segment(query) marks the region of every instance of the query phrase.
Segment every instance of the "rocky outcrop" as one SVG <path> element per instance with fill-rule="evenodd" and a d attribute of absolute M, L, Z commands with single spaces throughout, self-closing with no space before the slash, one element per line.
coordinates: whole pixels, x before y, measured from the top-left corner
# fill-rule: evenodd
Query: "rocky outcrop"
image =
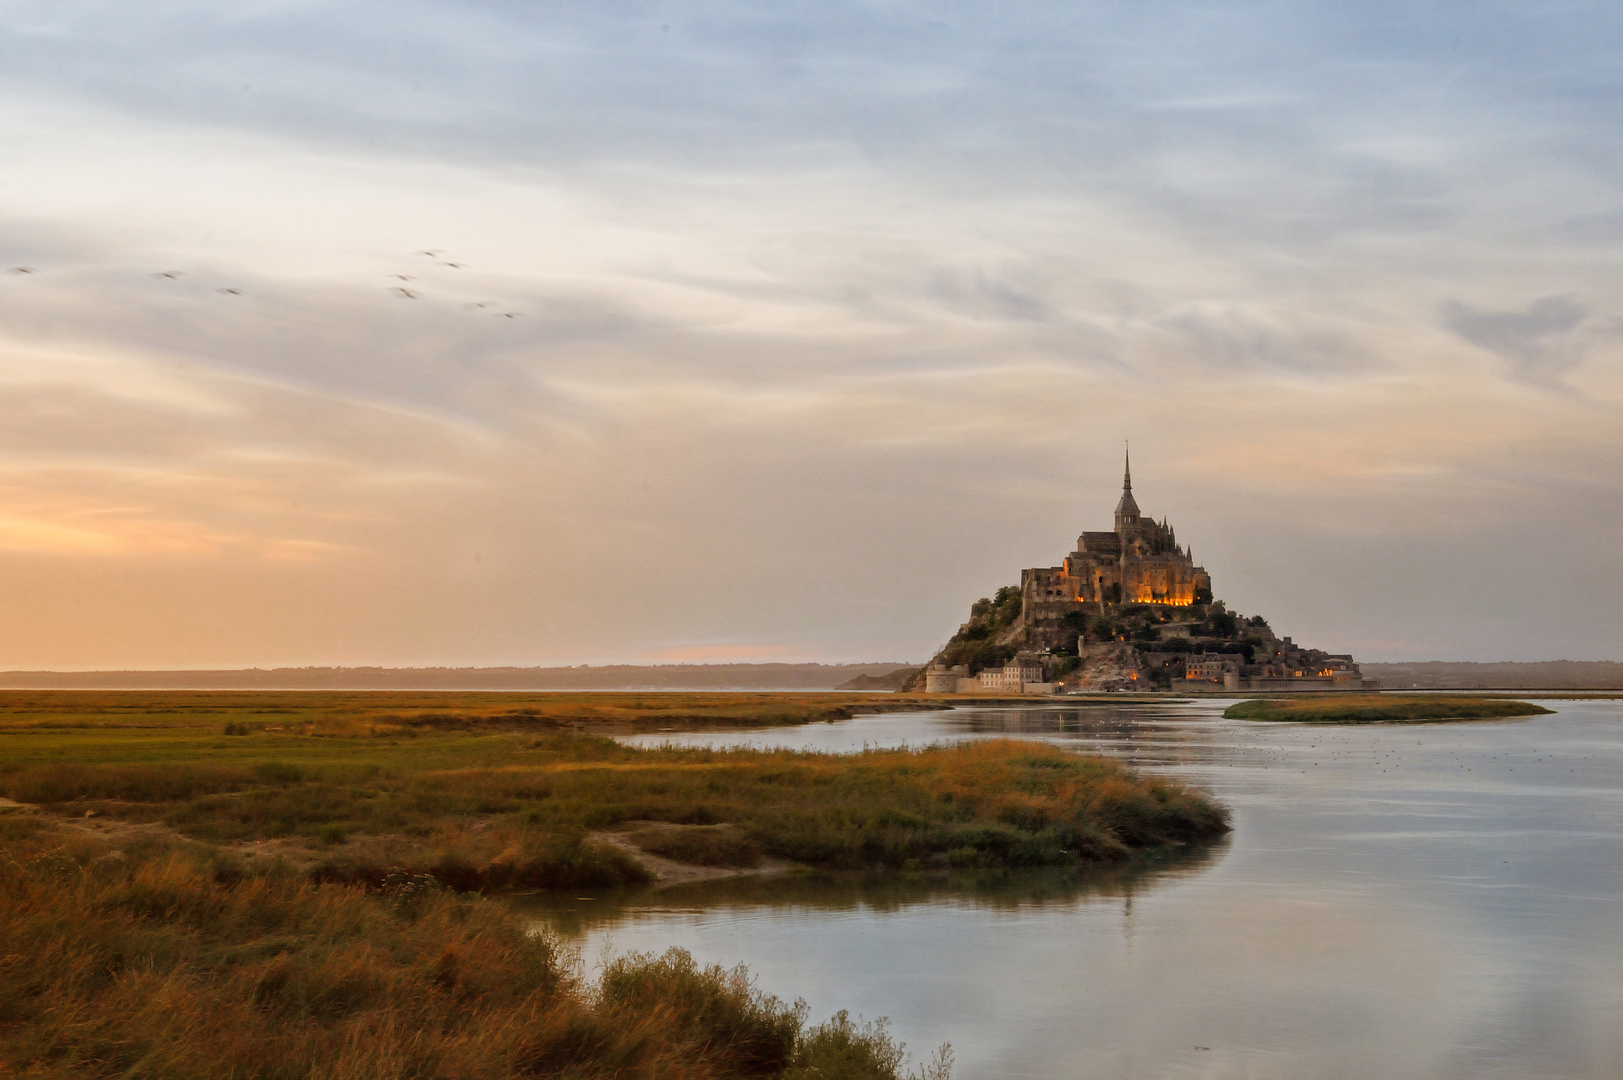
<path fill-rule="evenodd" d="M 1127 644 L 1118 642 L 1088 646 L 1080 658 L 1082 665 L 1062 680 L 1062 688 L 1073 691 L 1106 691 L 1132 689 L 1148 689 L 1141 667 L 1138 650 Z"/>

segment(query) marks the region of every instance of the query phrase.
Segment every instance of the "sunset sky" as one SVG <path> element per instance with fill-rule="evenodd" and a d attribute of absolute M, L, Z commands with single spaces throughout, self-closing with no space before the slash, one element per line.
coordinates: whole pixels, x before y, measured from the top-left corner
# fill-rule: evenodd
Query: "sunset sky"
<path fill-rule="evenodd" d="M 1129 438 L 1139 505 L 1175 526 L 1233 609 L 1266 615 L 1278 634 L 1362 659 L 1623 659 L 1623 6 L 1599 3 L 438 3 L 16 1 L 0 7 L 0 668 L 927 659 L 982 595 L 1063 558 L 1082 529 L 1108 528 Z"/>

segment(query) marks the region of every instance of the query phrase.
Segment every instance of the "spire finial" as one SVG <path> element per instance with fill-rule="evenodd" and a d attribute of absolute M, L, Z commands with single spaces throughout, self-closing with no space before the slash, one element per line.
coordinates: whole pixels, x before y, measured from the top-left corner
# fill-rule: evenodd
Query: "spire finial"
<path fill-rule="evenodd" d="M 1124 459 L 1125 463 L 1124 474 L 1124 491 L 1131 491 L 1130 462 L 1130 444 L 1124 439 Z"/>

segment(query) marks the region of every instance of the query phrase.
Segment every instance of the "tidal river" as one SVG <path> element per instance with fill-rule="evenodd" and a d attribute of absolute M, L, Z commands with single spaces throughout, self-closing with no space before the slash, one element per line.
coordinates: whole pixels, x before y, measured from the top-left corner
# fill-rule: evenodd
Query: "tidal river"
<path fill-rule="evenodd" d="M 1234 810 L 1234 832 L 1223 844 L 1176 863 L 1127 874 L 1017 876 L 1002 882 L 751 880 L 616 898 L 571 899 L 534 911 L 577 944 L 589 971 L 609 953 L 685 947 L 704 963 L 747 964 L 765 991 L 806 998 L 814 1020 L 843 1007 L 869 1018 L 885 1016 L 918 1057 L 950 1040 L 959 1080 L 999 1077 L 1094 1078 L 1243 1077 L 1249 1080 L 1623 1078 L 1623 701 L 1553 701 L 1556 714 L 1521 720 L 1413 726 L 1316 727 L 1224 721 L 1221 703 L 957 710 L 860 718 L 841 723 L 718 735 L 651 736 L 632 741 L 799 747 L 829 750 L 1015 735 L 1108 754 L 1208 789 Z"/>

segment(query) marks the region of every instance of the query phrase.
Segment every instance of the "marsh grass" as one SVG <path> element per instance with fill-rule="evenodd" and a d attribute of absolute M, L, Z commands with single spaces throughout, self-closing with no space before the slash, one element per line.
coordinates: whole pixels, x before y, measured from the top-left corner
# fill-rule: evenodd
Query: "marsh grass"
<path fill-rule="evenodd" d="M 1002 741 L 837 755 L 804 752 L 629 747 L 600 734 L 513 722 L 511 703 L 484 706 L 499 713 L 448 722 L 445 701 L 407 738 L 333 733 L 353 720 L 354 695 L 303 695 L 300 720 L 225 738 L 218 723 L 222 694 L 201 694 L 183 711 L 170 694 L 154 694 L 146 712 L 125 694 L 95 714 L 86 700 L 72 704 L 74 716 L 118 719 L 115 726 L 37 728 L 17 701 L 0 708 L 0 794 L 59 816 L 152 824 L 251 858 L 267 845 L 319 881 L 376 885 L 390 867 L 403 866 L 466 891 L 620 886 L 646 882 L 650 875 L 626 853 L 591 834 L 631 821 L 687 827 L 636 841 L 679 861 L 746 867 L 764 856 L 833 870 L 915 866 L 1016 867 L 1116 861 L 1143 849 L 1198 840 L 1227 831 L 1226 813 L 1202 794 L 1172 782 L 1135 776 L 1115 761 L 1036 744 Z M 690 695 L 603 695 L 611 710 L 657 712 Z M 267 710 L 274 695 L 247 695 L 233 708 Z M 320 713 L 320 699 L 329 697 L 337 719 Z"/>
<path fill-rule="evenodd" d="M 822 1028 L 805 1029 L 805 1010 L 757 991 L 744 969 L 701 968 L 684 952 L 620 957 L 591 985 L 549 935 L 528 933 L 499 904 L 455 895 L 435 880 L 397 871 L 381 889 L 311 884 L 293 875 L 225 873 L 200 850 L 179 846 L 129 855 L 31 818 L 0 823 L 4 849 L 0 896 L 0 1073 L 40 1077 L 353 1078 L 567 1076 L 585 1078 L 812 1076 L 898 1078 L 902 1055 L 883 1034 L 855 1056 Z"/>
<path fill-rule="evenodd" d="M 1226 816 L 1208 798 L 1178 784 L 1132 775 L 1116 762 L 1035 744 L 1002 741 L 845 755 L 735 750 L 637 749 L 599 738 L 562 735 L 510 741 L 490 764 L 456 769 L 380 770 L 365 779 L 343 782 L 315 763 L 292 770 L 275 761 L 245 769 L 52 762 L 27 764 L 0 775 L 0 794 L 65 814 L 161 823 L 194 840 L 232 846 L 285 837 L 326 853 L 314 872 L 324 880 L 370 882 L 395 863 L 434 873 L 461 890 L 630 885 L 648 878 L 625 854 L 590 840 L 590 831 L 632 820 L 687 826 L 732 825 L 729 830 L 682 830 L 636 842 L 670 857 L 720 865 L 748 865 L 754 853 L 837 870 L 891 867 L 932 860 L 959 866 L 1033 866 L 1116 861 L 1139 849 L 1197 840 L 1226 831 Z M 365 775 L 350 760 L 335 769 Z"/>
<path fill-rule="evenodd" d="M 1550 709 L 1526 702 L 1501 698 L 1458 695 L 1395 695 L 1379 694 L 1339 695 L 1332 696 L 1253 699 L 1230 706 L 1222 715 L 1234 719 L 1320 723 L 1403 723 L 1506 718 L 1552 713 Z"/>
<path fill-rule="evenodd" d="M 609 693 L 181 691 L 0 691 L 0 729 L 80 730 L 189 730 L 239 738 L 293 733 L 321 737 L 411 737 L 422 732 L 514 728 L 541 730 L 570 728 L 620 732 L 768 726 L 835 721 L 863 713 L 939 708 L 940 703 L 887 694 L 614 692 Z"/>
<path fill-rule="evenodd" d="M 692 865 L 751 868 L 762 863 L 762 852 L 757 844 L 735 826 L 725 824 L 712 826 L 679 826 L 637 829 L 624 835 L 642 850 Z"/>
<path fill-rule="evenodd" d="M 595 732 L 628 728 L 627 713 L 783 723 L 785 700 L 675 701 L 703 695 L 605 695 L 535 707 L 485 696 L 463 711 L 453 695 L 54 694 L 0 698 L 0 794 L 25 805 L 0 814 L 0 1073 L 29 1076 L 313 1078 L 500 1077 L 900 1077 L 903 1057 L 882 1026 L 855 1024 L 845 1014 L 808 1029 L 803 1008 L 757 993 L 744 971 L 700 967 L 680 951 L 617 959 L 595 984 L 584 979 L 550 937 L 527 935 L 506 910 L 473 894 L 521 889 L 610 888 L 648 881 L 648 871 L 596 831 L 629 824 L 635 840 L 682 860 L 739 866 L 767 856 L 827 868 L 1012 867 L 1107 862 L 1226 832 L 1226 811 L 1178 783 L 1134 776 L 1117 762 L 1032 743 L 994 742 L 833 755 L 779 751 L 631 748 Z M 802 719 L 858 706 L 844 697 L 803 703 Z M 913 1075 L 944 1077 L 945 1056 Z"/>

